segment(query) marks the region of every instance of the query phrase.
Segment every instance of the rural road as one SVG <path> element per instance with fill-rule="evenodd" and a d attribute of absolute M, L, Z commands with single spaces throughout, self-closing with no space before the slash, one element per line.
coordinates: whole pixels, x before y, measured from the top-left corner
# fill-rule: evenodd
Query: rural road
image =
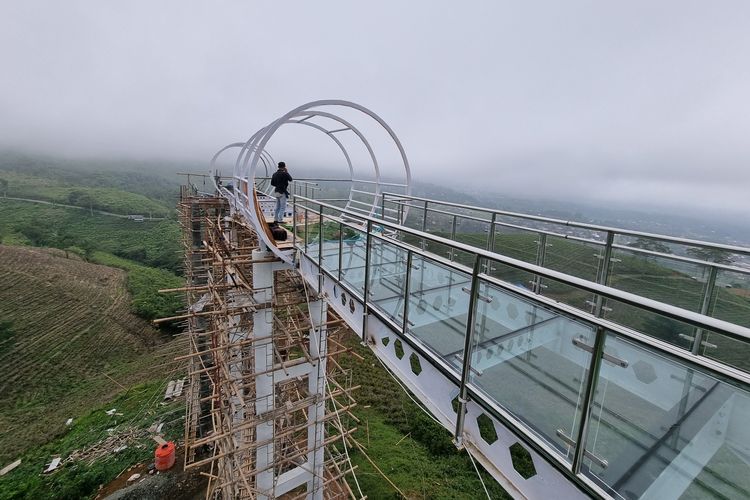
<path fill-rule="evenodd" d="M 85 207 L 56 203 L 48 201 L 24 198 L 10 197 L 0 197 L 0 200 L 6 200 L 21 201 L 49 205 L 59 207 L 69 208 L 88 211 L 99 214 L 104 215 L 126 219 L 128 219 L 127 215 L 118 214 L 99 210 L 90 209 Z M 144 220 L 163 220 L 166 218 L 160 217 L 144 217 Z"/>

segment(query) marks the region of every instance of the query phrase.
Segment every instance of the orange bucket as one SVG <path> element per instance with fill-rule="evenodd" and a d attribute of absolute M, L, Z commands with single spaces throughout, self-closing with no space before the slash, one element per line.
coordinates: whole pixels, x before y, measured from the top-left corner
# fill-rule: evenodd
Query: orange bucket
<path fill-rule="evenodd" d="M 171 468 L 175 462 L 175 448 L 174 443 L 170 441 L 157 447 L 155 451 L 155 468 L 160 471 L 165 471 Z"/>

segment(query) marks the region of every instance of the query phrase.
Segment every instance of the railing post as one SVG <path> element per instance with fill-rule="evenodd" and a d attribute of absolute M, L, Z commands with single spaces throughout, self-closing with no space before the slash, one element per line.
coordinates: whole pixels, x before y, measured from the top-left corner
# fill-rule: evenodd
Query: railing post
<path fill-rule="evenodd" d="M 425 233 L 427 232 L 427 200 L 425 200 L 424 203 L 424 212 L 422 215 L 422 232 Z M 421 246 L 422 250 L 424 250 L 427 246 L 427 242 L 422 237 Z"/>
<path fill-rule="evenodd" d="M 585 439 L 587 435 L 590 422 L 592 407 L 603 354 L 606 334 L 603 327 L 599 326 L 596 329 L 594 344 L 591 356 L 590 366 L 588 371 L 589 377 L 587 381 L 581 408 L 581 415 L 579 431 L 578 433 L 572 468 L 573 474 L 579 474 L 586 449 L 586 444 Z"/>
<path fill-rule="evenodd" d="M 372 221 L 368 219 L 366 227 L 365 270 L 364 274 L 363 307 L 362 334 L 362 341 L 366 343 L 367 322 L 369 307 L 369 289 L 371 257 L 371 246 L 372 238 L 371 234 L 372 230 Z"/>
<path fill-rule="evenodd" d="M 305 234 L 304 247 L 306 255 L 308 253 L 309 239 L 309 210 L 307 204 L 305 206 L 305 221 L 304 230 Z"/>
<path fill-rule="evenodd" d="M 413 254 L 411 250 L 407 250 L 407 260 L 406 265 L 405 286 L 404 301 L 403 320 L 403 326 L 402 330 L 404 334 L 408 332 L 408 316 L 409 312 L 410 292 L 410 281 L 411 271 L 413 259 Z"/>
<path fill-rule="evenodd" d="M 711 265 L 710 267 L 709 276 L 706 285 L 701 306 L 700 313 L 704 315 L 708 314 L 711 301 L 715 288 L 718 269 L 716 266 Z M 693 343 L 691 350 L 693 354 L 698 354 L 702 343 L 704 330 L 700 328 L 696 328 L 695 331 Z"/>
<path fill-rule="evenodd" d="M 486 246 L 486 250 L 494 253 L 495 240 L 496 222 L 497 214 L 493 211 L 491 218 L 490 227 L 488 231 L 488 238 Z M 486 259 L 484 272 L 487 274 L 491 274 L 491 268 L 492 262 Z"/>
<path fill-rule="evenodd" d="M 609 277 L 612 255 L 614 238 L 615 234 L 611 231 L 608 231 L 606 240 L 605 251 L 602 260 L 602 265 L 599 270 L 597 278 L 597 283 L 601 284 L 606 286 Z M 592 313 L 598 317 L 601 317 L 602 313 L 604 299 L 600 295 L 596 295 L 594 301 Z"/>
<path fill-rule="evenodd" d="M 293 244 L 292 248 L 295 249 L 294 254 L 295 262 L 299 253 L 296 251 L 297 229 L 297 209 L 296 196 L 292 198 L 292 210 L 293 214 L 292 221 L 292 232 L 293 238 L 292 242 Z"/>
<path fill-rule="evenodd" d="M 492 212 L 491 223 L 489 230 L 489 234 L 487 243 L 486 248 L 489 251 L 494 252 L 495 240 L 496 224 L 497 214 Z"/>
<path fill-rule="evenodd" d="M 457 215 L 455 214 L 454 213 L 453 218 L 451 232 L 451 240 L 454 241 L 456 240 L 457 224 Z M 450 256 L 449 260 L 453 261 L 455 257 L 454 256 L 455 252 L 454 248 L 451 247 L 450 252 Z"/>
<path fill-rule="evenodd" d="M 386 198 L 386 194 L 382 192 L 381 203 L 381 219 L 385 221 Z M 402 224 L 402 220 L 401 222 L 399 218 L 398 224 Z"/>
<path fill-rule="evenodd" d="M 321 204 L 318 212 L 319 220 L 319 231 L 318 254 L 318 288 L 317 292 L 322 294 L 323 274 L 322 262 L 323 258 L 323 238 L 324 234 L 323 221 L 323 205 Z"/>
<path fill-rule="evenodd" d="M 479 255 L 475 255 L 475 260 L 472 273 L 471 288 L 468 308 L 461 377 L 458 399 L 458 404 L 456 426 L 454 438 L 456 446 L 463 447 L 463 441 L 462 437 L 464 425 L 468 392 L 467 387 L 468 380 L 471 368 L 471 350 L 473 345 L 474 323 L 474 317 L 479 285 L 479 278 L 481 259 Z"/>
<path fill-rule="evenodd" d="M 338 246 L 339 244 L 338 251 L 338 269 L 337 273 L 338 277 L 338 281 L 342 281 L 342 271 L 343 249 L 343 222 L 339 222 L 339 241 Z"/>
<path fill-rule="evenodd" d="M 539 267 L 544 267 L 544 263 L 546 254 L 546 246 L 547 234 L 543 233 L 538 233 L 539 236 L 536 263 Z M 541 294 L 542 286 L 542 280 L 541 276 L 537 275 L 534 280 L 533 285 L 533 292 L 537 294 Z"/>
<path fill-rule="evenodd" d="M 586 384 L 581 410 L 580 426 L 577 439 L 572 470 L 576 474 L 580 473 L 582 462 L 585 455 L 586 447 L 585 441 L 590 423 L 591 412 L 604 351 L 604 346 L 606 334 L 602 326 L 597 325 L 589 370 L 589 377 Z M 608 230 L 602 265 L 596 282 L 606 285 L 609 275 L 614 239 L 614 233 Z M 601 317 L 603 312 L 603 297 L 597 294 L 593 312 L 597 317 Z"/>

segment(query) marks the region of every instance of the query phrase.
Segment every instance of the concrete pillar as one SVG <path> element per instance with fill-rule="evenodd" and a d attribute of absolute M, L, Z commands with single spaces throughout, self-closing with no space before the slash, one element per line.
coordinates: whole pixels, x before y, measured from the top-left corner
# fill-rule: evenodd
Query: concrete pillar
<path fill-rule="evenodd" d="M 261 374 L 255 376 L 255 388 L 256 392 L 255 411 L 257 416 L 261 416 L 267 412 L 274 409 L 274 379 L 272 370 L 273 366 L 273 345 L 271 337 L 273 322 L 273 309 L 271 305 L 273 294 L 273 263 L 253 263 L 253 281 L 254 299 L 257 305 L 267 304 L 268 308 L 260 308 L 253 315 L 253 337 L 259 340 L 253 343 L 254 355 L 254 371 Z M 257 442 L 270 442 L 256 449 L 256 468 L 260 470 L 265 469 L 274 463 L 274 421 L 270 421 L 258 424 L 255 429 Z M 260 500 L 274 497 L 274 468 L 270 467 L 256 475 L 256 487 L 258 491 L 268 493 L 257 495 Z M 252 252 L 252 260 L 269 259 L 270 253 L 259 250 Z"/>
<path fill-rule="evenodd" d="M 313 477 L 307 483 L 307 500 L 323 500 L 324 449 L 321 445 L 325 440 L 323 419 L 325 415 L 327 335 L 326 326 L 327 304 L 322 299 L 309 303 L 309 312 L 312 324 L 309 335 L 310 339 L 309 351 L 314 361 L 308 380 L 308 390 L 311 395 L 316 395 L 315 402 L 308 411 L 308 445 L 307 464 Z"/>

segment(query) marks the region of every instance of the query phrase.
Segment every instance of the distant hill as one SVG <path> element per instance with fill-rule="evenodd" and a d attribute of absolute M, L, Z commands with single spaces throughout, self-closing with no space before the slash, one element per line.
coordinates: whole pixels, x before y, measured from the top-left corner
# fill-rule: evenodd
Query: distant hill
<path fill-rule="evenodd" d="M 173 173 L 178 170 L 176 165 L 167 166 L 158 162 L 146 162 L 106 160 L 75 160 L 5 151 L 0 153 L 0 196 L 38 199 L 57 203 L 74 205 L 122 214 L 142 214 L 162 217 L 172 213 L 178 191 L 179 178 Z"/>
<path fill-rule="evenodd" d="M 163 375 L 162 370 L 153 371 L 162 361 L 160 357 L 172 350 L 173 340 L 131 312 L 131 300 L 125 286 L 125 271 L 85 262 L 75 255 L 61 250 L 0 245 L 0 275 L 2 279 L 0 290 L 0 429 L 0 463 L 10 462 L 25 450 L 44 443 L 65 432 L 67 418 L 76 418 L 109 400 L 129 387 Z"/>

